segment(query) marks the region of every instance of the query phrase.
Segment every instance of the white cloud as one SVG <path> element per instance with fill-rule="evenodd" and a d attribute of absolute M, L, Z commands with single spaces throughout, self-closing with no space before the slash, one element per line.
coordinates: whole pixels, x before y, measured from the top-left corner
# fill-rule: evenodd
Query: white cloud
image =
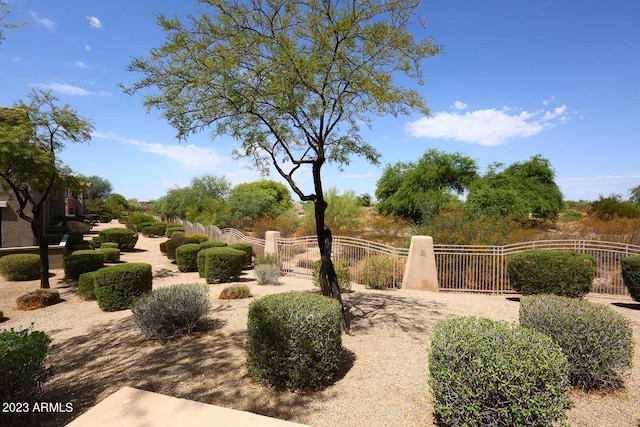
<path fill-rule="evenodd" d="M 96 17 L 92 16 L 86 16 L 86 18 L 88 21 L 90 26 L 93 28 L 99 29 L 102 28 L 102 24 L 100 20 Z"/>
<path fill-rule="evenodd" d="M 469 106 L 465 103 L 460 101 L 456 101 L 453 105 L 453 109 L 454 108 L 458 110 L 464 110 Z"/>
<path fill-rule="evenodd" d="M 494 109 L 478 110 L 464 113 L 454 112 L 439 112 L 430 117 L 425 117 L 407 124 L 408 133 L 415 137 L 424 137 L 478 143 L 482 145 L 495 146 L 503 144 L 509 140 L 531 136 L 539 133 L 546 129 L 566 122 L 568 118 L 565 114 L 567 107 L 563 105 L 550 111 L 538 111 L 532 112 L 515 110 L 505 107 L 499 110 Z"/>
<path fill-rule="evenodd" d="M 84 46 L 84 50 L 89 51 L 91 50 L 91 46 L 89 44 L 85 43 Z"/>
<path fill-rule="evenodd" d="M 32 11 L 30 13 L 36 23 L 36 24 L 40 25 L 44 27 L 49 31 L 53 31 L 55 27 L 55 23 L 51 20 L 46 18 L 39 18 L 36 13 Z"/>
<path fill-rule="evenodd" d="M 85 69 L 89 67 L 84 63 L 81 61 L 76 61 L 74 64 L 75 67 Z"/>
<path fill-rule="evenodd" d="M 67 95 L 78 96 L 104 96 L 108 94 L 102 91 L 96 92 L 89 91 L 83 88 L 75 86 L 62 83 L 37 83 L 36 86 L 59 93 Z"/>
<path fill-rule="evenodd" d="M 152 153 L 164 157 L 168 160 L 173 161 L 178 163 L 187 170 L 194 171 L 210 171 L 212 167 L 219 167 L 225 163 L 229 163 L 229 159 L 222 156 L 213 149 L 198 147 L 192 144 L 184 145 L 182 144 L 168 145 L 157 143 L 152 143 L 128 138 L 124 138 L 112 133 L 108 133 L 94 132 L 91 137 L 96 138 L 113 140 L 133 145 L 145 152 Z"/>
<path fill-rule="evenodd" d="M 555 96 L 552 96 L 548 99 L 544 99 L 542 103 L 546 106 L 555 101 Z"/>

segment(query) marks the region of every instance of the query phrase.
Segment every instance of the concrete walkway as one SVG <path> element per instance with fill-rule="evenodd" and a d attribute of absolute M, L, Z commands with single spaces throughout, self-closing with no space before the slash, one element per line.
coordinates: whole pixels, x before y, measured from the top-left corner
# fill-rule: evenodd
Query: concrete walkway
<path fill-rule="evenodd" d="M 215 426 L 220 427 L 242 427 L 246 426 L 257 427 L 306 427 L 304 425 L 250 413 L 168 396 L 128 387 L 124 387 L 117 392 L 108 397 L 67 425 L 69 427 L 183 427 Z"/>

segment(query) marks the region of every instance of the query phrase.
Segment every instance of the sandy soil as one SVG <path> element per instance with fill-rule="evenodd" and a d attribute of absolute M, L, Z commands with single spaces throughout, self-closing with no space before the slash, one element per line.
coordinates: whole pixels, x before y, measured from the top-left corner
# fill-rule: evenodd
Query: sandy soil
<path fill-rule="evenodd" d="M 45 385 L 40 401 L 72 403 L 74 412 L 21 417 L 21 425 L 61 426 L 125 385 L 174 396 L 252 412 L 316 426 L 435 426 L 427 383 L 428 370 L 427 355 L 431 330 L 436 322 L 459 315 L 473 315 L 518 322 L 519 301 L 512 296 L 435 293 L 403 290 L 372 291 L 355 284 L 355 292 L 344 297 L 354 315 L 350 334 L 342 337 L 348 355 L 338 379 L 323 391 L 294 393 L 267 389 L 249 379 L 246 372 L 244 348 L 247 310 L 251 299 L 227 301 L 216 299 L 224 285 L 210 285 L 213 308 L 206 331 L 166 343 L 149 342 L 136 330 L 129 310 L 112 313 L 101 312 L 95 301 L 85 301 L 77 297 L 75 283 L 65 280 L 63 271 L 54 269 L 50 284 L 61 292 L 63 303 L 35 311 L 17 311 L 13 307 L 18 296 L 39 286 L 39 282 L 0 282 L 0 308 L 7 319 L 0 323 L 0 328 L 23 328 L 33 324 L 35 329 L 47 332 L 53 340 L 49 362 L 56 367 L 56 375 Z M 627 297 L 588 296 L 590 300 L 606 305 L 632 320 L 636 345 L 633 368 L 623 390 L 604 394 L 571 392 L 574 407 L 568 412 L 571 426 L 640 426 L 640 305 Z M 158 244 L 165 239 L 140 236 L 135 252 L 122 253 L 122 262 L 150 262 L 154 272 L 154 288 L 180 283 L 205 283 L 196 273 L 179 273 L 176 266 L 160 254 Z M 247 271 L 241 280 L 250 287 L 254 298 L 271 293 L 312 288 L 310 280 L 283 276 L 280 286 L 258 286 L 251 271 Z"/>

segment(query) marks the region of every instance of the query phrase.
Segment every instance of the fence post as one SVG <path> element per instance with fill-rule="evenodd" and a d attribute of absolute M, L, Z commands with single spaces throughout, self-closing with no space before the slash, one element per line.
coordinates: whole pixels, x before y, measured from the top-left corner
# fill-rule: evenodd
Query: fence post
<path fill-rule="evenodd" d="M 265 244 L 264 253 L 265 255 L 272 254 L 278 256 L 278 248 L 277 241 L 280 237 L 281 233 L 278 231 L 266 231 L 265 236 Z"/>
<path fill-rule="evenodd" d="M 433 244 L 433 238 L 430 236 L 412 236 L 406 265 L 402 283 L 402 289 L 413 289 L 439 292 L 439 287 Z"/>

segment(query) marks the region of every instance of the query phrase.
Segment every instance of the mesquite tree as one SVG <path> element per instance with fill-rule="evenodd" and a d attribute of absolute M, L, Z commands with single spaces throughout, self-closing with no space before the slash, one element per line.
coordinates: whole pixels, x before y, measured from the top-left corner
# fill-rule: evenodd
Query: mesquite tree
<path fill-rule="evenodd" d="M 48 198 L 56 186 L 70 185 L 73 180 L 69 169 L 60 164 L 56 156 L 64 147 L 65 142 L 86 142 L 90 140 L 93 127 L 91 122 L 81 117 L 69 105 L 59 106 L 55 103 L 59 100 L 49 92 L 33 91 L 28 95 L 30 102 L 17 101 L 12 108 L 0 109 L 0 178 L 3 186 L 11 191 L 18 203 L 18 216 L 29 223 L 39 251 L 41 265 L 40 274 L 40 288 L 49 288 L 49 274 L 48 243 L 45 238 L 44 212 Z M 65 183 L 61 182 L 61 177 L 66 179 Z"/>
<path fill-rule="evenodd" d="M 314 202 L 317 237 L 321 255 L 320 282 L 323 294 L 341 300 L 339 289 L 331 258 L 331 231 L 325 228 L 325 208 L 321 171 L 324 164 L 331 161 L 342 167 L 349 164 L 350 155 L 364 156 L 372 164 L 378 164 L 379 152 L 359 136 L 359 124 L 370 125 L 372 115 L 405 114 L 414 109 L 428 115 L 426 104 L 416 91 L 396 85 L 393 80 L 402 73 L 421 82 L 420 61 L 441 52 L 430 38 L 417 42 L 408 27 L 415 24 L 420 30 L 422 24 L 416 13 L 417 0 L 306 0 L 300 1 L 278 0 L 202 0 L 200 16 L 189 15 L 185 21 L 160 15 L 157 22 L 165 30 L 166 41 L 161 47 L 152 49 L 148 58 L 134 58 L 127 69 L 145 75 L 139 82 L 121 85 L 125 92 L 132 94 L 147 88 L 157 89 L 144 94 L 144 104 L 148 109 L 157 108 L 177 131 L 177 138 L 183 140 L 207 127 L 212 127 L 212 138 L 223 133 L 241 141 L 241 147 L 233 152 L 238 157 L 251 157 L 262 172 L 267 173 L 271 165 L 285 179 L 301 200 Z M 313 178 L 313 190 L 307 193 L 297 184 L 294 173 L 309 167 Z"/>

